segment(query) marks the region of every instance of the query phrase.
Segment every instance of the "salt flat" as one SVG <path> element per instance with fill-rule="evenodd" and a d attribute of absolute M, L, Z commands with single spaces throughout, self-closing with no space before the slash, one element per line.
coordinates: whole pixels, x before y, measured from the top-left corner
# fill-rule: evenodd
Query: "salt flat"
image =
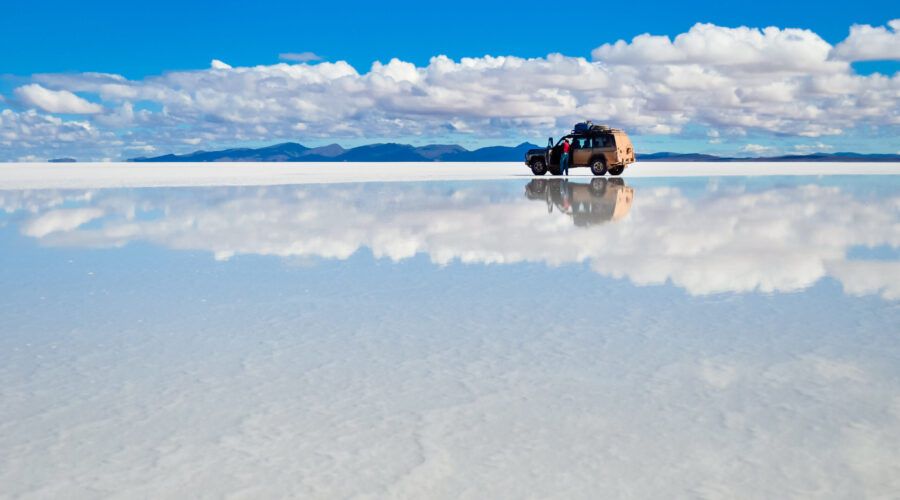
<path fill-rule="evenodd" d="M 0 189 L 85 188 L 135 187 L 272 185 L 322 183 L 505 179 L 531 177 L 531 171 L 521 162 L 486 163 L 269 163 L 87 163 L 65 164 L 35 163 L 12 163 L 0 165 Z M 633 164 L 622 174 L 625 178 L 791 175 L 900 175 L 900 163 L 784 163 L 738 162 L 716 163 L 693 162 L 683 163 L 650 162 Z M 577 168 L 570 171 L 573 177 L 592 175 L 587 168 Z"/>
<path fill-rule="evenodd" d="M 521 170 L 514 179 L 214 186 L 128 189 L 88 187 L 0 190 L 0 497 L 25 498 L 627 498 L 893 498 L 900 484 L 900 175 L 750 177 L 533 178 L 520 165 L 477 165 Z M 247 166 L 236 166 L 232 182 L 257 183 Z M 157 168 L 131 164 L 114 168 L 147 172 L 152 183 Z"/>

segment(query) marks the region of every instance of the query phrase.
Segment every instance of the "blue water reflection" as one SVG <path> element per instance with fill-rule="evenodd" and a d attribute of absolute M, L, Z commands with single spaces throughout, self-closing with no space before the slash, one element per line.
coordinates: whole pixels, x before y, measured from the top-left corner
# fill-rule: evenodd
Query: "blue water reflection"
<path fill-rule="evenodd" d="M 599 275 L 628 279 L 637 285 L 673 284 L 694 295 L 728 292 L 790 292 L 802 290 L 827 277 L 838 280 L 848 294 L 877 295 L 889 300 L 900 299 L 900 263 L 896 256 L 900 242 L 898 190 L 885 190 L 885 178 L 868 178 L 868 182 L 802 178 L 638 180 L 629 185 L 619 179 L 572 180 L 540 178 L 523 185 L 518 182 L 401 183 L 230 188 L 162 189 L 2 193 L 8 221 L 7 228 L 42 247 L 117 248 L 142 241 L 163 249 L 207 251 L 220 261 L 239 255 L 271 255 L 289 258 L 347 259 L 362 249 L 395 262 L 422 254 L 439 266 L 457 262 L 476 264 L 539 262 L 549 265 L 586 264 Z"/>
<path fill-rule="evenodd" d="M 0 192 L 0 484 L 10 497 L 271 497 L 520 498 L 524 497 L 607 498 L 891 498 L 900 487 L 900 181 L 891 177 L 773 178 L 500 181 L 280 186 L 264 187 Z"/>

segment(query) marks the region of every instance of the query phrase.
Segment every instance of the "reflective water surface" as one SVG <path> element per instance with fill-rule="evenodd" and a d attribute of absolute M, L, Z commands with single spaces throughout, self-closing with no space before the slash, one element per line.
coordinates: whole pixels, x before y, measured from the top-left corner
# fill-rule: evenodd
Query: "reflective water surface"
<path fill-rule="evenodd" d="M 655 179 L 598 179 L 309 185 L 261 187 L 0 191 L 0 484 L 8 494 L 48 497 L 142 496 L 465 497 L 889 498 L 900 488 L 900 179 L 888 176 Z"/>

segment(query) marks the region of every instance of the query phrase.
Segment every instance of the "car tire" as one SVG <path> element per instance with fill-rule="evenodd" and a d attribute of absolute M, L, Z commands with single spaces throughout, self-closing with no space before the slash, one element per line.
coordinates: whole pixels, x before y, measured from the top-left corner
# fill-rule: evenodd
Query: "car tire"
<path fill-rule="evenodd" d="M 609 174 L 615 176 L 621 175 L 623 172 L 625 167 L 623 166 L 615 166 L 611 168 L 608 171 Z"/>
<path fill-rule="evenodd" d="M 598 196 L 602 196 L 605 194 L 607 187 L 607 179 L 603 178 L 595 178 L 591 179 L 590 186 L 590 191 L 594 194 Z"/>
<path fill-rule="evenodd" d="M 607 168 L 605 163 L 602 159 L 598 159 L 593 161 L 590 168 L 593 175 L 598 176 L 604 176 L 607 172 Z"/>
<path fill-rule="evenodd" d="M 534 175 L 539 176 L 546 174 L 547 170 L 546 166 L 543 160 L 537 159 L 539 160 L 534 160 L 531 164 L 531 169 Z"/>

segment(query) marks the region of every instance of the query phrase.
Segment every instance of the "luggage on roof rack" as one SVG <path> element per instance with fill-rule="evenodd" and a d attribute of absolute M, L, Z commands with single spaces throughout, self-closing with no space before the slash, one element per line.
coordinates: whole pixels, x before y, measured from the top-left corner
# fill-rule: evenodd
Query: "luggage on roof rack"
<path fill-rule="evenodd" d="M 609 126 L 604 124 L 594 124 L 588 121 L 586 122 L 580 122 L 575 124 L 573 128 L 573 133 L 580 134 L 580 133 L 597 132 L 608 132 L 611 130 Z"/>

